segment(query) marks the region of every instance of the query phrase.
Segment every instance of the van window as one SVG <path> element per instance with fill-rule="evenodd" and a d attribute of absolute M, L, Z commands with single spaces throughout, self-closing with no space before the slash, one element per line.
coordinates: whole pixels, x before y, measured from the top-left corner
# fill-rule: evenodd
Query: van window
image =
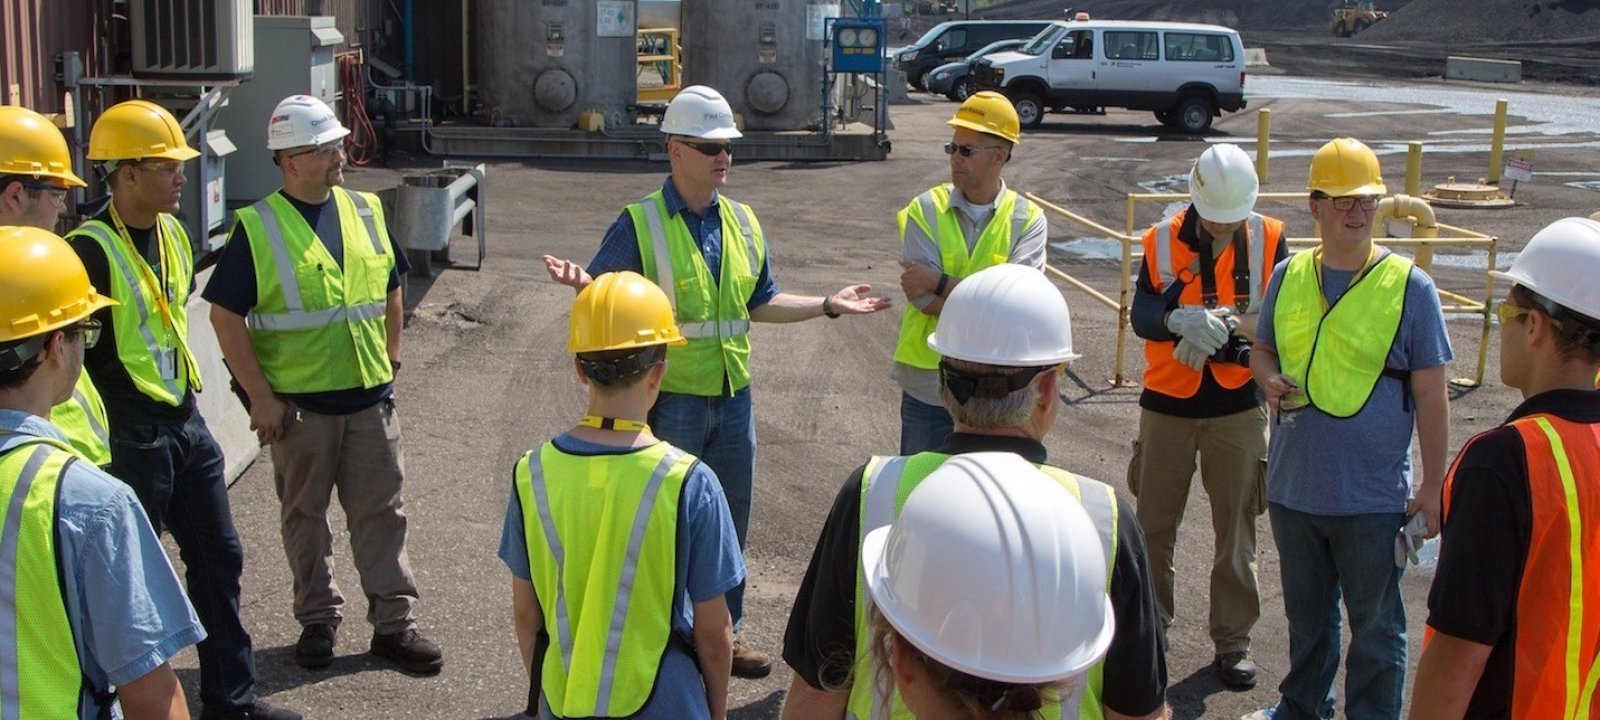
<path fill-rule="evenodd" d="M 1158 33 L 1153 31 L 1114 31 L 1108 30 L 1104 32 L 1105 38 L 1105 52 L 1107 59 L 1118 60 L 1157 60 L 1159 56 Z"/>
<path fill-rule="evenodd" d="M 933 48 L 935 52 L 944 52 L 958 50 L 966 46 L 967 29 L 951 29 L 938 39 L 935 43 Z"/>
<path fill-rule="evenodd" d="M 1017 51 L 1021 53 L 1032 56 L 1039 56 L 1052 46 L 1058 27 L 1051 25 L 1042 30 Z"/>
<path fill-rule="evenodd" d="M 1092 30 L 1077 30 L 1069 33 L 1060 39 L 1052 58 L 1061 59 L 1091 59 L 1094 55 L 1094 34 Z"/>
<path fill-rule="evenodd" d="M 1224 35 L 1180 32 L 1166 32 L 1165 37 L 1166 58 L 1170 61 L 1229 62 L 1234 61 L 1234 50 L 1230 37 Z"/>

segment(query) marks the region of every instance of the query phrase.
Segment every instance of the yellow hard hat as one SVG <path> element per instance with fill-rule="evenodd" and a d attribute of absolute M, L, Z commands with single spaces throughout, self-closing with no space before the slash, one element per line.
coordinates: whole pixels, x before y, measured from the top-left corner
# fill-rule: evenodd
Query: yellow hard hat
<path fill-rule="evenodd" d="M 113 106 L 105 111 L 95 122 L 91 131 L 87 158 L 91 160 L 135 160 L 154 158 L 184 161 L 197 157 L 199 153 L 188 145 L 178 122 L 167 110 L 151 102 L 143 100 L 129 100 Z"/>
<path fill-rule="evenodd" d="M 72 172 L 71 158 L 65 138 L 60 131 L 43 116 L 29 109 L 17 106 L 0 106 L 0 175 L 21 175 L 39 178 L 49 177 L 59 180 L 67 187 L 83 187 L 87 184 Z"/>
<path fill-rule="evenodd" d="M 654 283 L 634 272 L 624 271 L 600 275 L 577 296 L 571 313 L 568 352 L 575 353 L 620 350 L 666 344 L 675 346 L 686 344 L 675 321 L 673 309 L 664 292 Z"/>
<path fill-rule="evenodd" d="M 1383 195 L 1387 192 L 1380 170 L 1379 162 L 1373 151 L 1363 143 L 1353 138 L 1337 138 L 1322 146 L 1314 155 L 1310 167 L 1308 190 L 1321 192 L 1332 197 L 1372 195 Z"/>
<path fill-rule="evenodd" d="M 52 232 L 34 227 L 9 226 L 0 228 L 0 342 L 10 342 L 40 335 L 81 321 L 97 310 L 118 304 L 114 300 L 98 294 L 91 285 L 81 260 L 66 242 Z"/>
<path fill-rule="evenodd" d="M 1020 123 L 1018 115 L 1011 101 L 999 93 L 992 91 L 981 91 L 971 95 L 958 109 L 954 117 L 947 121 L 947 125 L 968 129 L 1002 138 L 1014 144 L 1020 140 Z"/>

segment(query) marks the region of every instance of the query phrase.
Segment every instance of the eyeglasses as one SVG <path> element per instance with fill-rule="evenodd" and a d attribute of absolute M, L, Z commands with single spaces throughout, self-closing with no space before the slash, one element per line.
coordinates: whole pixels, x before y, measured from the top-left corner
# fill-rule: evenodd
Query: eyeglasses
<path fill-rule="evenodd" d="M 343 140 L 337 140 L 289 155 L 287 156 L 291 158 L 314 154 L 324 157 L 331 157 L 344 151 L 344 146 Z"/>
<path fill-rule="evenodd" d="M 1519 320 L 1531 313 L 1530 309 L 1525 308 L 1503 301 L 1497 306 L 1497 314 L 1500 324 L 1504 325 L 1508 324 L 1513 320 Z"/>
<path fill-rule="evenodd" d="M 722 143 L 693 141 L 679 138 L 678 142 L 697 151 L 698 152 L 709 157 L 715 157 L 724 152 L 728 153 L 731 156 L 733 149 L 732 144 L 726 142 Z"/>
<path fill-rule="evenodd" d="M 1358 205 L 1363 210 L 1374 210 L 1379 202 L 1379 198 L 1375 196 L 1346 196 L 1342 197 L 1329 197 L 1332 207 L 1336 210 L 1343 212 L 1350 211 Z"/>
<path fill-rule="evenodd" d="M 48 195 L 58 207 L 64 207 L 66 203 L 67 188 L 52 184 L 36 182 L 22 182 L 21 184 L 24 188 L 36 193 Z"/>
<path fill-rule="evenodd" d="M 999 149 L 1003 149 L 1005 146 L 997 145 L 980 146 L 970 145 L 960 145 L 953 143 L 946 143 L 943 147 L 947 155 L 953 155 L 958 153 L 963 157 L 970 157 L 980 150 Z"/>
<path fill-rule="evenodd" d="M 63 329 L 63 333 L 83 335 L 85 350 L 96 346 L 101 336 L 103 327 L 101 321 L 91 318 Z"/>

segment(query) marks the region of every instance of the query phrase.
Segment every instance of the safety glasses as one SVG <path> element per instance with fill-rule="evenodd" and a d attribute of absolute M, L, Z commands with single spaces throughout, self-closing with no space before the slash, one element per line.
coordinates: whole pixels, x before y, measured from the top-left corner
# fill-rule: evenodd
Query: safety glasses
<path fill-rule="evenodd" d="M 63 329 L 64 333 L 71 335 L 83 335 L 85 350 L 96 346 L 101 336 L 103 328 L 102 323 L 95 319 L 87 319 L 81 322 Z"/>
<path fill-rule="evenodd" d="M 697 151 L 702 154 L 709 157 L 715 157 L 725 152 L 731 156 L 733 149 L 733 144 L 726 142 L 719 143 L 715 142 L 705 142 L 688 140 L 679 138 L 678 142 Z"/>
<path fill-rule="evenodd" d="M 1363 210 L 1374 210 L 1379 202 L 1379 198 L 1375 196 L 1346 196 L 1342 197 L 1329 197 L 1332 206 L 1336 211 L 1347 212 L 1358 206 Z"/>
<path fill-rule="evenodd" d="M 67 193 L 67 188 L 57 185 L 47 183 L 35 182 L 21 182 L 22 187 L 35 193 L 47 195 L 57 206 L 64 207 Z"/>
<path fill-rule="evenodd" d="M 306 155 L 317 155 L 321 158 L 330 158 L 340 153 L 344 150 L 344 140 L 333 141 L 305 150 L 288 155 L 289 158 L 294 158 Z"/>
<path fill-rule="evenodd" d="M 1520 307 L 1508 302 L 1502 301 L 1497 308 L 1497 314 L 1500 324 L 1505 325 L 1514 320 L 1519 320 L 1531 313 L 1530 309 Z"/>
<path fill-rule="evenodd" d="M 953 155 L 958 153 L 963 157 L 971 157 L 976 153 L 982 150 L 999 149 L 1003 149 L 1004 146 L 996 145 L 979 146 L 963 144 L 959 145 L 954 143 L 946 143 L 943 147 L 947 155 Z"/>

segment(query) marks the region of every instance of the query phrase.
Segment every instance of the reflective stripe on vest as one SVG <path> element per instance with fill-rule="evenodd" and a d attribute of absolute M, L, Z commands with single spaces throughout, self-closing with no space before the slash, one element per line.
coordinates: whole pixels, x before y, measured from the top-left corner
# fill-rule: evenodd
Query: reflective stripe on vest
<path fill-rule="evenodd" d="M 952 456 L 930 452 L 911 456 L 873 457 L 862 474 L 860 539 L 873 530 L 890 525 L 898 515 L 906 499 L 919 483 Z M 857 720 L 911 720 L 912 716 L 896 691 L 885 697 L 873 677 L 868 616 L 870 601 L 865 588 L 865 569 L 858 563 L 856 574 L 855 663 L 845 717 Z M 1039 465 L 1041 470 L 1059 482 L 1080 501 L 1095 526 L 1105 552 L 1108 594 L 1117 551 L 1117 525 L 1119 521 L 1115 492 L 1109 485 L 1047 465 Z M 1041 714 L 1048 720 L 1077 717 L 1091 720 L 1103 718 L 1101 698 L 1103 660 L 1095 665 L 1071 695 L 1042 709 Z"/>
<path fill-rule="evenodd" d="M 1199 255 L 1180 238 L 1179 233 L 1189 209 L 1185 208 L 1167 221 L 1147 229 L 1142 239 L 1149 281 L 1158 294 L 1180 279 L 1185 283 L 1179 299 L 1179 306 L 1204 307 L 1202 284 L 1196 274 L 1199 270 Z M 1146 340 L 1144 350 L 1147 365 L 1144 375 L 1144 385 L 1157 393 L 1176 398 L 1192 398 L 1203 384 L 1201 372 L 1184 365 L 1174 357 L 1177 341 Z M 1283 229 L 1282 222 L 1252 212 L 1246 223 L 1249 271 L 1248 306 L 1256 309 L 1270 279 L 1270 271 L 1277 261 L 1276 251 Z M 1213 263 L 1219 304 L 1231 305 L 1237 290 L 1234 286 L 1232 243 L 1228 243 Z M 1206 366 L 1218 384 L 1227 389 L 1243 388 L 1253 378 L 1249 368 L 1229 363 L 1213 363 Z M 1160 238 L 1163 226 L 1167 232 Z"/>
<path fill-rule="evenodd" d="M 76 452 L 94 465 L 104 467 L 111 461 L 107 423 L 103 401 L 87 373 L 82 372 L 69 399 L 53 407 L 49 419 L 62 433 Z"/>
<path fill-rule="evenodd" d="M 765 244 L 760 227 L 749 207 L 720 195 L 718 206 L 723 239 L 719 280 L 714 280 L 702 254 L 682 218 L 669 213 L 663 191 L 657 191 L 626 208 L 632 221 L 639 248 L 643 274 L 662 288 L 672 305 L 681 331 L 689 344 L 668 348 L 668 370 L 661 388 L 666 391 L 707 397 L 721 395 L 725 387 L 733 393 L 749 385 L 749 318 L 747 304 L 754 292 L 765 257 Z M 730 237 L 736 230 L 741 239 Z"/>
<path fill-rule="evenodd" d="M 546 622 L 554 625 L 554 645 L 541 668 L 544 695 L 555 714 L 565 717 L 625 717 L 636 713 L 651 696 L 662 657 L 669 646 L 676 577 L 676 526 L 681 489 L 696 458 L 663 442 L 620 455 L 571 456 L 548 444 L 518 460 L 515 475 L 533 584 Z"/>
<path fill-rule="evenodd" d="M 163 213 L 157 219 L 171 241 L 165 243 L 161 269 L 174 327 L 169 328 L 155 298 L 150 297 L 138 265 L 149 266 L 144 258 L 131 255 L 115 229 L 100 220 L 89 220 L 66 237 L 86 236 L 95 240 L 106 255 L 111 269 L 109 295 L 120 303 L 111 312 L 118 357 L 136 388 L 152 400 L 173 406 L 181 404 L 189 389 L 201 389 L 201 377 L 187 344 L 187 304 L 193 272 L 192 250 L 185 230 L 175 218 Z M 163 378 L 158 359 L 167 353 L 174 353 L 177 378 Z"/>
<path fill-rule="evenodd" d="M 246 325 L 266 378 L 275 391 L 290 393 L 322 392 L 376 387 L 393 380 L 388 355 L 388 284 L 395 262 L 373 198 L 336 187 L 331 191 L 343 239 L 343 262 L 336 261 L 297 209 L 278 192 L 236 213 L 250 245 L 257 283 L 257 302 L 246 317 Z M 303 362 L 308 355 L 322 359 L 317 364 Z"/>
<path fill-rule="evenodd" d="M 936 243 L 940 253 L 941 271 L 953 278 L 965 278 L 982 269 L 1008 262 L 1015 242 L 1030 224 L 1043 215 L 1037 204 L 1008 189 L 996 199 L 994 212 L 969 251 L 968 244 L 950 201 L 951 185 L 941 184 L 920 195 L 896 214 L 897 226 L 903 243 L 908 222 L 913 223 Z M 908 301 L 903 308 L 899 338 L 894 355 L 894 361 L 916 368 L 931 370 L 937 367 L 939 356 L 927 344 L 927 338 L 936 328 L 938 317 L 923 312 Z"/>
<path fill-rule="evenodd" d="M 1388 355 L 1399 330 L 1412 261 L 1389 252 L 1366 272 L 1329 308 L 1320 284 L 1317 252 L 1301 252 L 1290 256 L 1272 315 L 1281 371 L 1304 389 L 1311 404 L 1330 416 L 1344 419 L 1355 415 L 1365 406 L 1385 369 Z"/>
<path fill-rule="evenodd" d="M 1548 415 L 1532 415 L 1510 423 L 1520 435 L 1525 452 L 1533 526 L 1515 606 L 1515 642 L 1511 719 L 1589 718 L 1600 670 L 1595 658 L 1600 652 L 1600 524 L 1600 486 L 1600 424 L 1583 424 Z M 1453 472 L 1444 491 L 1448 498 L 1454 478 Z"/>
<path fill-rule="evenodd" d="M 18 444 L 0 456 L 0 505 L 6 509 L 0 532 L 0 720 L 77 719 L 83 678 L 57 567 L 55 521 L 57 488 L 64 470 L 76 456 L 64 446 L 45 438 Z"/>

